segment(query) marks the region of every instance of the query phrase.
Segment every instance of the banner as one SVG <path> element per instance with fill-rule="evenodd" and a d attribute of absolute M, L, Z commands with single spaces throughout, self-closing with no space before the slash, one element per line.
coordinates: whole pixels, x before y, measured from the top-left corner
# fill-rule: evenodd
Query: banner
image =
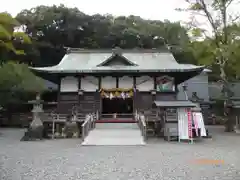
<path fill-rule="evenodd" d="M 188 118 L 188 126 L 189 138 L 192 138 L 192 121 L 191 110 L 190 109 L 186 109 Z"/>
<path fill-rule="evenodd" d="M 113 89 L 101 89 L 100 92 L 102 97 L 105 98 L 111 98 L 109 99 L 118 98 L 123 98 L 121 99 L 129 98 L 133 97 L 134 93 L 134 89 L 133 88 L 129 89 L 115 88 Z"/>

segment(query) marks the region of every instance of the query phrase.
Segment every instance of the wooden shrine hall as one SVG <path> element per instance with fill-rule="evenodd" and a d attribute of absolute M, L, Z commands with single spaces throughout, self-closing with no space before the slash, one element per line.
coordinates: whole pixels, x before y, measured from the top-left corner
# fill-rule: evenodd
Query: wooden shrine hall
<path fill-rule="evenodd" d="M 99 122 L 105 120 L 113 121 L 122 120 L 133 120 L 136 112 L 150 112 L 149 116 L 153 116 L 154 102 L 162 102 L 166 101 L 170 108 L 169 102 L 173 105 L 183 101 L 178 101 L 177 96 L 178 90 L 177 85 L 199 74 L 204 70 L 204 66 L 197 66 L 189 64 L 179 64 L 166 47 L 158 49 L 122 49 L 118 48 L 112 49 L 98 49 L 94 50 L 69 48 L 60 63 L 54 66 L 48 67 L 39 67 L 31 68 L 38 76 L 51 81 L 59 85 L 59 92 L 57 106 L 57 113 L 73 114 L 73 108 L 75 113 L 86 114 L 94 112 L 99 112 Z M 193 106 L 191 102 L 187 101 L 179 106 Z"/>

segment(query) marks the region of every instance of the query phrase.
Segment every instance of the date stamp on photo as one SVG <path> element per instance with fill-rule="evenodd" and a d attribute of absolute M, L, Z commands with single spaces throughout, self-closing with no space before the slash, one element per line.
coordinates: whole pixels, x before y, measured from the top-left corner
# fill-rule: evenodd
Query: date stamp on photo
<path fill-rule="evenodd" d="M 223 165 L 224 164 L 224 160 L 220 160 L 216 159 L 218 160 L 214 159 L 195 159 L 197 160 L 192 160 L 191 162 L 192 164 L 203 165 Z"/>

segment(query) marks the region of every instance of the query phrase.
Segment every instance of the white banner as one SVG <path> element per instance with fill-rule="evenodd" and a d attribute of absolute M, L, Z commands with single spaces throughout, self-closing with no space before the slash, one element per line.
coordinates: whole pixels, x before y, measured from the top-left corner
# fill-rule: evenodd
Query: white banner
<path fill-rule="evenodd" d="M 179 139 L 182 140 L 182 139 L 184 140 L 189 139 L 188 121 L 188 116 L 186 111 L 185 108 L 178 108 L 178 127 Z"/>

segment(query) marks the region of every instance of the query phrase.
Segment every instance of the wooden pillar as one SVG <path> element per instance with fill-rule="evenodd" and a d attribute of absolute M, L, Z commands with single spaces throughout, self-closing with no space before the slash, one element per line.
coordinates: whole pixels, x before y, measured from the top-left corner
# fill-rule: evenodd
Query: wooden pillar
<path fill-rule="evenodd" d="M 156 91 L 157 87 L 157 80 L 156 82 L 157 78 L 156 76 L 153 77 L 154 81 L 154 88 Z"/>
<path fill-rule="evenodd" d="M 136 76 L 133 76 L 133 86 L 134 90 L 133 103 L 133 109 L 134 113 L 133 111 L 134 114 L 137 109 L 138 109 L 136 99 L 137 101 L 137 97 L 136 84 Z"/>
<path fill-rule="evenodd" d="M 57 109 L 58 109 L 61 98 L 60 95 L 61 97 L 61 79 L 63 77 L 59 74 L 57 78 L 58 80 L 57 79 L 58 83 L 58 88 L 57 101 Z"/>
<path fill-rule="evenodd" d="M 116 77 L 116 88 L 119 88 L 119 77 Z"/>
<path fill-rule="evenodd" d="M 76 77 L 78 77 L 78 91 L 80 91 L 82 87 L 81 86 L 82 76 L 80 75 Z M 78 105 L 80 105 L 81 97 L 78 93 Z"/>
<path fill-rule="evenodd" d="M 155 100 L 156 102 L 157 97 L 156 99 L 157 93 L 156 89 L 157 91 L 157 86 L 156 82 L 157 84 L 156 80 L 156 76 L 153 76 L 154 86 L 152 93 L 151 91 L 152 95 L 152 104 Z"/>
<path fill-rule="evenodd" d="M 100 103 L 99 106 L 99 113 L 98 111 L 99 115 L 99 120 L 101 118 L 102 110 L 102 98 L 100 92 L 101 87 L 102 89 L 102 77 L 100 76 L 98 76 L 98 89 L 99 103 Z"/>
<path fill-rule="evenodd" d="M 133 86 L 136 90 L 136 76 L 133 76 Z"/>
<path fill-rule="evenodd" d="M 81 90 L 81 78 L 83 77 L 79 76 L 78 77 L 78 90 Z"/>
<path fill-rule="evenodd" d="M 100 75 L 98 78 L 98 85 L 99 91 L 101 89 L 102 79 Z"/>

